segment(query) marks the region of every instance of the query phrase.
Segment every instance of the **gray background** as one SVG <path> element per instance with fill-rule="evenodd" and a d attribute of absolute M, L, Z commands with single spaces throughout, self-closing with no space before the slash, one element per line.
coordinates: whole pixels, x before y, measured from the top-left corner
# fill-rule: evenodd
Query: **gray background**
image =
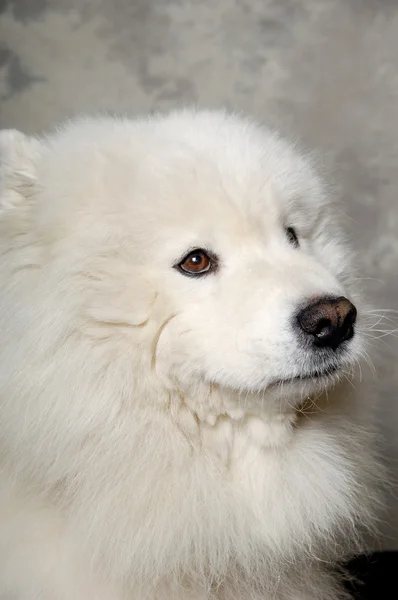
<path fill-rule="evenodd" d="M 305 146 L 314 146 L 323 159 L 331 180 L 346 202 L 347 225 L 357 250 L 366 292 L 378 309 L 398 309 L 398 29 L 398 0 L 0 0 L 0 126 L 20 128 L 27 132 L 38 132 L 77 112 L 101 111 L 139 113 L 193 103 L 203 106 L 227 106 L 255 116 L 301 138 Z M 398 360 L 398 341 L 394 333 L 372 342 L 370 349 L 378 374 L 366 376 L 365 387 L 381 405 L 379 410 L 384 436 L 384 454 L 397 474 L 398 454 Z M 384 528 L 384 545 L 398 547 L 398 502 L 391 493 L 391 506 Z M 395 329 L 397 318 L 384 321 L 383 329 Z"/>

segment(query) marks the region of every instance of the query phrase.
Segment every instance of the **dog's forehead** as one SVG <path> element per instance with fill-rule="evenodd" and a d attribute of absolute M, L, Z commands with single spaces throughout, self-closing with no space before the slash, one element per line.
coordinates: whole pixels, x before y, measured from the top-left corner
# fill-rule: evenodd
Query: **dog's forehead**
<path fill-rule="evenodd" d="M 148 149 L 145 155 L 140 157 L 140 168 L 147 176 L 145 185 L 156 188 L 152 202 L 167 203 L 167 198 L 173 197 L 173 204 L 183 210 L 205 207 L 208 211 L 230 210 L 237 209 L 244 214 L 252 213 L 260 219 L 264 208 L 268 213 L 278 211 L 283 203 L 305 198 L 314 193 L 317 182 L 307 162 L 286 142 L 270 131 L 260 129 L 250 124 L 234 119 L 219 120 L 213 114 L 210 120 L 203 115 L 198 123 L 193 119 L 181 122 L 181 116 L 159 122 L 143 129 L 141 146 Z"/>
<path fill-rule="evenodd" d="M 217 225 L 239 230 L 244 222 L 265 227 L 302 202 L 315 210 L 319 194 L 319 183 L 307 161 L 276 134 L 233 116 L 222 113 L 197 113 L 187 111 L 169 116 L 140 121 L 101 119 L 72 123 L 48 141 L 48 155 L 42 173 L 51 202 L 46 203 L 46 210 L 65 226 L 70 221 L 74 229 L 79 225 L 71 221 L 74 207 L 79 213 L 82 228 L 91 225 L 97 215 L 106 214 L 106 222 L 110 225 L 114 219 L 119 229 L 145 222 L 145 231 L 149 228 L 187 226 L 196 231 Z M 53 186 L 58 190 L 60 181 L 64 182 L 62 198 L 68 197 L 68 205 L 54 201 Z"/>
<path fill-rule="evenodd" d="M 146 196 L 146 202 L 140 205 L 138 219 L 144 221 L 145 228 L 149 222 L 156 228 L 159 236 L 185 239 L 188 246 L 222 238 L 237 241 L 256 231 L 263 235 L 272 224 L 280 220 L 283 203 L 278 190 L 271 180 L 265 179 L 261 168 L 244 171 L 212 156 L 191 153 L 189 157 L 161 157 L 156 177 L 148 173 L 141 185 L 142 194 Z"/>

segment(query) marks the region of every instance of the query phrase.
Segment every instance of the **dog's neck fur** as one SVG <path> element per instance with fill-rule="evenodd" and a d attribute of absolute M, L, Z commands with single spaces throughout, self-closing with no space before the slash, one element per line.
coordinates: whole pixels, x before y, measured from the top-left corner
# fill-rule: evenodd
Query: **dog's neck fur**
<path fill-rule="evenodd" d="M 189 394 L 177 393 L 169 393 L 167 407 L 173 419 L 185 436 L 194 444 L 198 442 L 216 449 L 222 447 L 223 456 L 229 447 L 232 447 L 235 436 L 244 437 L 258 448 L 277 447 L 282 446 L 288 443 L 300 421 L 309 412 L 314 413 L 315 402 L 309 398 L 296 406 L 288 404 L 283 407 L 270 402 L 256 394 L 247 394 L 243 395 L 236 392 L 223 390 L 219 386 L 211 385 L 201 389 L 197 388 L 194 393 Z"/>

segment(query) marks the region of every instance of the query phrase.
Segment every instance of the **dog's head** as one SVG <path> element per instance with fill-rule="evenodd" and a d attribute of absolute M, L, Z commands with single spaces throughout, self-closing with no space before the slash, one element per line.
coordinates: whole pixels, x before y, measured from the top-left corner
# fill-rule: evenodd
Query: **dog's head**
<path fill-rule="evenodd" d="M 299 398 L 325 386 L 358 358 L 361 342 L 355 331 L 357 314 L 348 289 L 347 255 L 323 188 L 310 163 L 274 133 L 224 113 L 197 113 L 189 111 L 137 122 L 110 120 L 80 121 L 34 144 L 8 133 L 6 147 L 16 146 L 5 163 L 6 176 L 2 202 L 2 269 L 9 279 L 3 294 L 12 303 L 14 289 L 31 294 L 31 313 L 25 312 L 21 341 L 34 330 L 38 348 L 50 337 L 53 350 L 72 340 L 83 345 L 74 362 L 66 358 L 72 369 L 62 377 L 72 377 L 95 357 L 102 380 L 117 363 L 126 378 L 122 386 L 125 394 L 138 369 L 149 390 L 154 380 L 166 389 L 189 390 L 204 384 L 247 394 L 268 391 L 270 398 Z"/>

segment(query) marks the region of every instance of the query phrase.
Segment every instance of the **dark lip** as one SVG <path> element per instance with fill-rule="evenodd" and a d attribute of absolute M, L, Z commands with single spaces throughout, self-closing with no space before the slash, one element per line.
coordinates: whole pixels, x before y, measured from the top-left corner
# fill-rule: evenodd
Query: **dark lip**
<path fill-rule="evenodd" d="M 330 377 L 338 371 L 340 367 L 338 366 L 331 366 L 326 369 L 322 370 L 316 370 L 309 373 L 305 373 L 291 378 L 279 379 L 273 382 L 272 381 L 272 385 L 277 385 L 283 383 L 292 383 L 300 381 L 317 380 L 317 379 L 326 378 Z"/>

